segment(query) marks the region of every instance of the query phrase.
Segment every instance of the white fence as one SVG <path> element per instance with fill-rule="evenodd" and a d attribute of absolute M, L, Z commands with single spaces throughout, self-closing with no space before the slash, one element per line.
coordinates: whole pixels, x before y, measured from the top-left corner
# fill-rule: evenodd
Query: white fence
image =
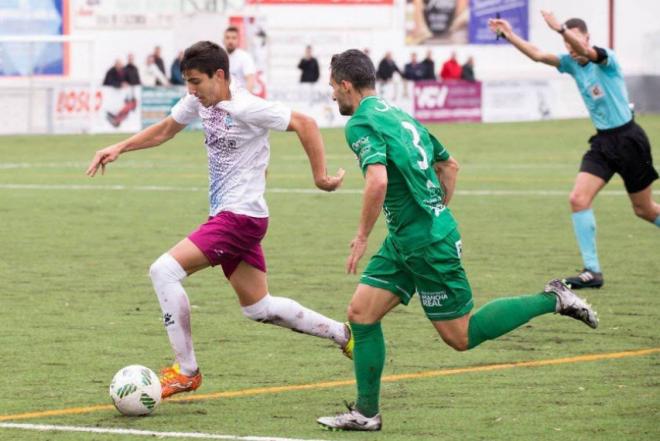
<path fill-rule="evenodd" d="M 76 82 L 58 82 L 54 83 L 35 83 L 29 86 L 0 87 L 0 111 L 4 115 L 4 123 L 0 127 L 0 134 L 111 133 L 127 133 L 134 132 L 166 116 L 169 110 L 185 92 L 185 88 L 93 87 L 86 83 Z M 587 113 L 571 78 L 560 77 L 553 80 L 526 80 L 486 81 L 481 84 L 480 111 L 482 122 L 524 121 L 584 117 Z M 337 106 L 332 100 L 328 85 L 318 83 L 312 86 L 307 84 L 290 83 L 271 86 L 270 99 L 281 102 L 291 108 L 312 116 L 321 127 L 342 127 L 347 119 L 338 113 Z M 414 116 L 423 116 L 420 105 L 415 103 L 415 94 L 420 94 L 411 83 L 397 82 L 381 91 L 386 99 Z M 431 107 L 441 112 L 445 109 L 449 112 L 455 111 L 459 116 L 462 110 L 449 103 L 444 102 L 440 93 Z M 455 86 L 438 83 L 436 89 L 440 91 Z M 428 110 L 428 103 L 421 106 Z"/>

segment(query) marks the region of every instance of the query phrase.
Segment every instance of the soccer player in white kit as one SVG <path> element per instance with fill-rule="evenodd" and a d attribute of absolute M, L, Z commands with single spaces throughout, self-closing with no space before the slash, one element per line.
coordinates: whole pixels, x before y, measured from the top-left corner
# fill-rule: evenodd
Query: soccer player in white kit
<path fill-rule="evenodd" d="M 198 389 L 202 379 L 192 344 L 189 299 L 181 283 L 187 276 L 210 266 L 220 265 L 237 295 L 243 314 L 250 319 L 333 340 L 347 356 L 352 357 L 352 337 L 349 327 L 306 308 L 288 298 L 271 296 L 268 290 L 265 260 L 260 243 L 266 232 L 268 221 L 268 210 L 263 194 L 265 190 L 265 172 L 269 159 L 268 130 L 296 132 L 309 159 L 316 187 L 331 192 L 341 185 L 344 173 L 341 168 L 335 176 L 327 176 L 323 142 L 316 123 L 311 118 L 255 96 L 242 88 L 230 87 L 229 64 L 227 53 L 215 43 L 202 40 L 185 50 L 181 66 L 189 92 L 174 107 L 170 116 L 123 141 L 97 151 L 86 172 L 91 177 L 125 152 L 158 146 L 172 138 L 197 117 L 201 118 L 205 133 L 209 168 L 209 193 L 210 211 L 208 221 L 160 257 L 151 265 L 150 274 L 163 314 L 163 319 L 176 360 L 173 366 L 163 369 L 161 379 L 163 399 L 173 394 Z"/>
<path fill-rule="evenodd" d="M 229 57 L 230 69 L 230 75 L 235 86 L 244 87 L 251 93 L 255 93 L 256 78 L 257 70 L 252 57 L 248 52 L 240 48 L 240 36 L 239 29 L 234 26 L 230 26 L 224 31 L 223 43 Z"/>

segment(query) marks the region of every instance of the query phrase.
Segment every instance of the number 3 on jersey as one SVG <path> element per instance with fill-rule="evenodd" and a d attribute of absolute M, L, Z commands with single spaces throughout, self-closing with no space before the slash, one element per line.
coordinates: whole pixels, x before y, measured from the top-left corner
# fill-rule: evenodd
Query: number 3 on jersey
<path fill-rule="evenodd" d="M 413 139 L 413 146 L 418 150 L 420 154 L 422 159 L 416 162 L 421 170 L 425 170 L 429 168 L 428 158 L 426 152 L 420 144 L 421 139 L 419 133 L 414 125 L 407 121 L 402 121 L 401 124 L 403 128 L 411 132 Z"/>

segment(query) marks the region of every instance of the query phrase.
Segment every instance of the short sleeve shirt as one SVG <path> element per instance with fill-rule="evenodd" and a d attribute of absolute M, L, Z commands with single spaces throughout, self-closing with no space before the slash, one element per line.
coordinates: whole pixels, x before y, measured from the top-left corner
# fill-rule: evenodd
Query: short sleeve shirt
<path fill-rule="evenodd" d="M 256 66 L 250 54 L 244 50 L 237 48 L 229 56 L 229 66 L 231 82 L 238 87 L 246 87 L 246 76 L 251 75 L 256 73 Z"/>
<path fill-rule="evenodd" d="M 609 129 L 621 126 L 629 122 L 632 118 L 626 86 L 621 69 L 615 54 L 609 49 L 605 49 L 608 58 L 601 64 L 590 62 L 585 65 L 581 65 L 568 54 L 562 54 L 558 55 L 560 62 L 558 69 L 560 73 L 567 73 L 573 77 L 589 113 L 594 126 L 598 129 Z"/>
<path fill-rule="evenodd" d="M 223 101 L 211 107 L 205 108 L 194 95 L 187 94 L 173 107 L 171 115 L 179 124 L 189 124 L 199 117 L 203 125 L 208 159 L 210 216 L 226 211 L 257 217 L 268 217 L 268 209 L 264 198 L 266 169 L 269 161 L 270 147 L 268 137 L 269 130 L 285 131 L 290 123 L 291 110 L 277 103 L 267 101 L 253 95 L 244 89 L 231 87 L 231 100 Z"/>
<path fill-rule="evenodd" d="M 388 178 L 388 185 L 383 209 L 389 232 L 395 245 L 404 252 L 411 251 L 442 239 L 456 228 L 457 224 L 448 208 L 443 204 L 444 193 L 433 168 L 433 163 L 447 160 L 450 155 L 443 145 L 420 123 L 405 112 L 376 96 L 365 97 L 345 127 L 345 134 L 348 145 L 356 155 L 361 169 L 365 173 L 368 166 L 374 164 L 381 164 L 386 166 Z"/>

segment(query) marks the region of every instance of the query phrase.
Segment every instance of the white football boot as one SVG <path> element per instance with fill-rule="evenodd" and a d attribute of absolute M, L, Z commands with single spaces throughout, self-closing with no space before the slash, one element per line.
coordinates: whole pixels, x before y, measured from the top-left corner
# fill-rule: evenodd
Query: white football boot
<path fill-rule="evenodd" d="M 328 417 L 321 417 L 317 419 L 317 422 L 326 429 L 336 431 L 380 431 L 382 426 L 382 420 L 379 413 L 372 417 L 367 417 L 363 415 L 353 406 L 346 403 L 349 412 L 347 412 Z"/>
<path fill-rule="evenodd" d="M 584 323 L 594 329 L 598 328 L 598 319 L 597 314 L 585 300 L 577 296 L 565 283 L 558 279 L 554 279 L 546 284 L 544 290 L 546 292 L 555 294 L 557 298 L 556 313 L 571 317 Z"/>

